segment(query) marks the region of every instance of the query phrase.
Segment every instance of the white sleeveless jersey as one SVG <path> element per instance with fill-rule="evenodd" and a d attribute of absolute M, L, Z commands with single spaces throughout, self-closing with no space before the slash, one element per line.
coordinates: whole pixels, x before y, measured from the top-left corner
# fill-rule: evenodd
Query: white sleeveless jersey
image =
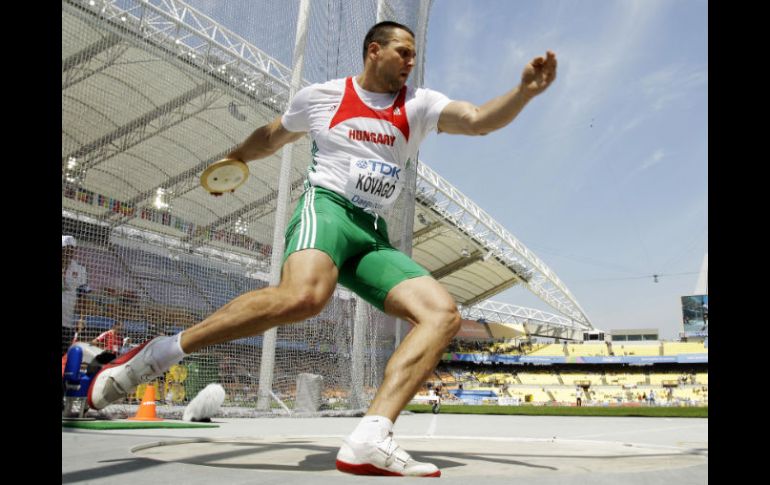
<path fill-rule="evenodd" d="M 422 88 L 415 90 L 405 86 L 397 93 L 374 93 L 362 89 L 352 76 L 306 87 L 297 93 L 282 118 L 282 125 L 291 132 L 309 132 L 313 141 L 312 161 L 308 169 L 309 185 L 326 188 L 345 197 L 357 206 L 383 214 L 394 204 L 405 182 L 402 170 L 410 164 L 415 163 L 419 145 L 431 130 L 436 130 L 439 114 L 451 100 L 439 92 Z"/>

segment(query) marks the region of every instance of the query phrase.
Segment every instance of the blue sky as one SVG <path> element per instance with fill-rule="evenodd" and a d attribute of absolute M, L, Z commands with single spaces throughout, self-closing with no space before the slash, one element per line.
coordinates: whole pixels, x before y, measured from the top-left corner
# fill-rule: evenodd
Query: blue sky
<path fill-rule="evenodd" d="M 605 331 L 617 328 L 658 328 L 662 338 L 675 339 L 682 327 L 680 296 L 693 293 L 708 241 L 708 54 L 707 1 L 697 0 L 666 0 L 496 1 L 436 0 L 431 11 L 426 57 L 425 85 L 455 98 L 481 104 L 517 85 L 526 62 L 550 49 L 556 52 L 559 65 L 557 79 L 546 92 L 532 101 L 510 126 L 484 137 L 430 136 L 423 145 L 419 156 L 508 229 L 560 276 L 594 324 Z M 497 301 L 549 309 L 524 289 L 514 288 L 492 298 Z M 652 274 L 661 275 L 655 284 Z"/>
<path fill-rule="evenodd" d="M 532 101 L 510 126 L 482 138 L 431 134 L 422 145 L 420 157 L 491 215 L 558 274 L 598 329 L 657 328 L 663 338 L 675 339 L 682 327 L 680 296 L 693 294 L 708 240 L 708 99 L 708 3 L 704 0 L 435 0 L 431 12 L 426 53 L 425 86 L 479 105 L 517 85 L 526 62 L 550 49 L 556 52 L 559 64 L 557 79 L 547 92 Z M 289 65 L 287 43 L 271 33 L 294 28 L 297 2 L 281 2 L 282 11 L 266 7 L 277 3 L 265 0 L 236 1 L 190 0 L 191 4 Z M 548 306 L 521 287 L 496 295 L 493 300 L 549 310 Z M 354 74 L 313 71 L 311 77 Z M 361 22 L 374 12 L 353 12 Z M 322 25 L 326 18 L 312 19 Z"/>

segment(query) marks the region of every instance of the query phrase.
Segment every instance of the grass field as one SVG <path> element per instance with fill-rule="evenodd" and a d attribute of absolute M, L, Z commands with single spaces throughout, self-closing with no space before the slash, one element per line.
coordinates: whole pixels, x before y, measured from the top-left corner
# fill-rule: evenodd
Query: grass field
<path fill-rule="evenodd" d="M 576 407 L 544 406 L 509 406 L 487 405 L 443 405 L 440 410 L 440 414 L 473 414 L 506 415 L 560 416 L 615 416 L 638 417 L 679 417 L 708 418 L 708 407 L 592 407 L 588 406 Z M 418 413 L 431 413 L 431 406 L 415 404 L 406 406 L 406 410 Z"/>

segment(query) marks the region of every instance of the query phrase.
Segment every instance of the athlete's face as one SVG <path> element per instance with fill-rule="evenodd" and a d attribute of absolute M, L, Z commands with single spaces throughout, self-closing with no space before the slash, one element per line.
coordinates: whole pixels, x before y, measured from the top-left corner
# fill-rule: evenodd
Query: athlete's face
<path fill-rule="evenodd" d="M 395 92 L 401 89 L 406 82 L 411 71 L 415 64 L 415 50 L 414 39 L 411 34 L 401 29 L 392 29 L 391 40 L 387 45 L 381 46 L 377 52 L 375 61 L 377 77 L 386 88 L 391 92 Z"/>

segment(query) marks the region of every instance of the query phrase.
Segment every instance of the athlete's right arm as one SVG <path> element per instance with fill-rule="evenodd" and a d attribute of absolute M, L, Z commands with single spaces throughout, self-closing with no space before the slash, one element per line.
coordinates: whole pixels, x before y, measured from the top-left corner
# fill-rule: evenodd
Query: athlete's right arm
<path fill-rule="evenodd" d="M 257 129 L 242 143 L 234 150 L 229 153 L 226 158 L 231 158 L 247 162 L 252 160 L 264 158 L 276 152 L 285 145 L 301 138 L 306 133 L 302 132 L 293 132 L 286 129 L 281 122 L 281 115 L 270 123 L 263 126 Z"/>

